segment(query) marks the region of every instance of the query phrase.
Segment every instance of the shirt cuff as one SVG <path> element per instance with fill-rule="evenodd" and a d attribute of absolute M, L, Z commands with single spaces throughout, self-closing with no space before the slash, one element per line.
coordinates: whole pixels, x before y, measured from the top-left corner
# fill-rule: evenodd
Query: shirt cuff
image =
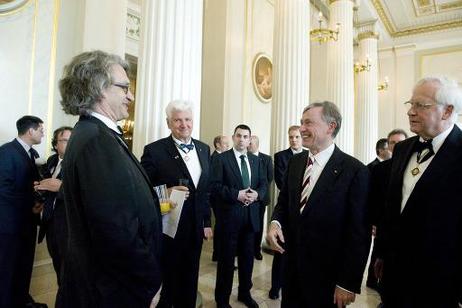
<path fill-rule="evenodd" d="M 355 292 L 353 292 L 344 288 L 340 287 L 342 286 L 336 285 L 337 288 L 338 286 L 338 288 L 353 294 L 355 294 Z"/>
<path fill-rule="evenodd" d="M 281 230 L 282 228 L 282 227 L 280 223 L 276 220 L 272 220 L 271 223 L 273 223 L 277 225 Z"/>

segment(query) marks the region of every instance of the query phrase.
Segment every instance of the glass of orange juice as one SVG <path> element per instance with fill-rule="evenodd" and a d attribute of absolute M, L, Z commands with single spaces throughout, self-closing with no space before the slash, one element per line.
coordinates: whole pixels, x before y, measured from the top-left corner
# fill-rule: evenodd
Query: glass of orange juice
<path fill-rule="evenodd" d="M 160 210 L 162 215 L 166 214 L 171 211 L 171 206 L 169 201 L 168 198 L 168 192 L 167 188 L 165 184 L 161 185 L 154 187 L 154 189 L 159 199 L 160 206 Z"/>

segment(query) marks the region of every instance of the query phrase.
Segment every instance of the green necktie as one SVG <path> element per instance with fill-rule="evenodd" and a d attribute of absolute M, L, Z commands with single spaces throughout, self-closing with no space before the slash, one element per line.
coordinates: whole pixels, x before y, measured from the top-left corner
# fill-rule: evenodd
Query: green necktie
<path fill-rule="evenodd" d="M 246 188 L 250 187 L 249 170 L 248 172 L 247 164 L 245 160 L 246 155 L 242 155 L 240 156 L 241 162 L 241 173 L 243 185 Z"/>

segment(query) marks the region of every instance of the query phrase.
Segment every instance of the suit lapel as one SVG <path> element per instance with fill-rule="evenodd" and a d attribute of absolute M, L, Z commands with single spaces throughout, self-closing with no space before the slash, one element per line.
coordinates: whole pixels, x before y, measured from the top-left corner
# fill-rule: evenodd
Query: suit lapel
<path fill-rule="evenodd" d="M 343 171 L 342 165 L 343 159 L 340 154 L 343 153 L 338 149 L 336 145 L 334 151 L 331 157 L 326 164 L 315 185 L 308 199 L 307 204 L 303 210 L 302 215 L 304 215 L 310 211 L 312 207 L 319 203 L 318 201 L 324 194 L 327 189 L 334 186 L 334 184 L 337 178 Z"/>
<path fill-rule="evenodd" d="M 251 187 L 255 188 L 256 186 L 257 188 L 257 181 L 258 183 L 259 175 L 258 160 L 262 161 L 262 159 L 260 157 L 254 156 L 248 154 L 249 163 L 251 171 Z"/>
<path fill-rule="evenodd" d="M 434 181 L 436 179 L 443 179 L 445 175 L 457 161 L 459 159 L 462 134 L 459 128 L 455 126 L 442 145 L 434 157 L 421 177 L 417 182 L 401 214 L 404 214 L 412 209 L 417 203 L 415 200 L 420 197 L 433 190 L 435 186 Z M 412 152 L 413 145 L 412 144 L 411 149 Z"/>
<path fill-rule="evenodd" d="M 221 155 L 225 154 L 232 171 L 236 178 L 238 183 L 240 183 L 240 187 L 242 187 L 242 178 L 239 166 L 235 157 L 233 148 L 222 154 Z"/>
<path fill-rule="evenodd" d="M 31 169 L 33 173 L 34 180 L 38 180 L 40 179 L 40 175 L 37 166 L 33 164 L 29 155 L 29 153 L 27 153 L 21 144 L 15 139 L 14 139 L 12 143 L 13 145 L 19 153 L 27 163 Z"/>
<path fill-rule="evenodd" d="M 195 145 L 196 152 L 198 156 L 202 171 L 196 189 L 197 189 L 201 186 L 202 186 L 203 179 L 208 178 L 203 174 L 208 171 L 207 170 L 208 166 L 209 156 L 205 148 L 201 147 L 203 146 L 196 141 L 198 140 L 193 139 L 193 141 Z"/>

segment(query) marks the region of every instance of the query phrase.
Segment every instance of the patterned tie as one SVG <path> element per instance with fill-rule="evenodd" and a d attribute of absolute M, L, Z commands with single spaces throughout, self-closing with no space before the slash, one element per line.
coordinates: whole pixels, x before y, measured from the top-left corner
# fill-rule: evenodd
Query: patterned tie
<path fill-rule="evenodd" d="M 246 188 L 250 187 L 250 183 L 249 174 L 246 161 L 245 160 L 246 155 L 240 155 L 241 163 L 241 174 L 243 186 Z"/>
<path fill-rule="evenodd" d="M 181 143 L 180 145 L 180 149 L 184 151 L 186 153 L 187 153 L 192 150 L 194 149 L 194 144 L 190 143 L 191 144 L 187 144 Z"/>
<path fill-rule="evenodd" d="M 313 165 L 313 160 L 309 156 L 306 168 L 304 173 L 301 196 L 300 208 L 302 208 L 306 203 L 308 199 L 308 194 L 310 179 L 312 171 Z"/>

